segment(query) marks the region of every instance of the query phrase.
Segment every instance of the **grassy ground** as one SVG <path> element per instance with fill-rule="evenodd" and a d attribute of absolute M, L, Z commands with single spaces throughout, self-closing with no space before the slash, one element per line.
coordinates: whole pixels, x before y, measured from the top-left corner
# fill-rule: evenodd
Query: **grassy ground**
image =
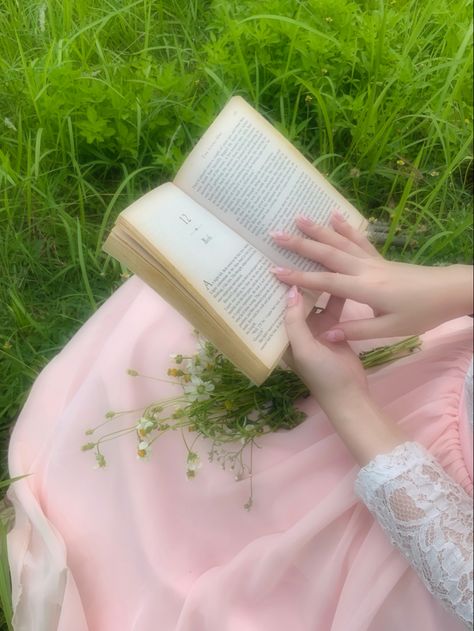
<path fill-rule="evenodd" d="M 171 178 L 192 146 L 231 94 L 241 94 L 270 119 L 364 214 L 391 222 L 383 251 L 389 256 L 428 264 L 471 261 L 472 128 L 470 3 L 465 0 L 390 0 L 386 1 L 324 0 L 138 0 L 129 3 L 118 0 L 47 0 L 43 2 L 4 0 L 0 1 L 0 175 L 0 295 L 0 429 L 3 464 L 9 431 L 38 372 L 121 282 L 121 269 L 101 253 L 102 240 L 117 213 L 141 193 Z M 0 567 L 0 593 L 7 593 L 7 572 Z M 394 237 L 404 236 L 404 245 L 394 248 Z"/>

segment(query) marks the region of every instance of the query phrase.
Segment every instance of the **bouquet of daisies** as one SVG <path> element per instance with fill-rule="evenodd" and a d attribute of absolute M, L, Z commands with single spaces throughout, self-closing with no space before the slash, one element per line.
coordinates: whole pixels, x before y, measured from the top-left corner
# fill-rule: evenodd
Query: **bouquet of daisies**
<path fill-rule="evenodd" d="M 135 434 L 137 459 L 145 460 L 150 457 L 153 445 L 165 432 L 178 430 L 186 446 L 186 475 L 191 480 L 202 465 L 194 447 L 198 440 L 206 440 L 208 447 L 208 459 L 231 471 L 237 480 L 248 474 L 251 494 L 244 508 L 250 509 L 253 499 L 252 476 L 252 454 L 257 440 L 265 434 L 279 430 L 290 430 L 305 420 L 305 413 L 295 406 L 296 401 L 310 394 L 308 389 L 296 374 L 289 369 L 277 368 L 261 386 L 256 386 L 213 346 L 196 332 L 198 347 L 196 354 L 189 356 L 177 354 L 171 356 L 173 364 L 168 370 L 168 376 L 182 387 L 180 395 L 152 402 L 138 411 L 108 411 L 103 422 L 85 432 L 96 439 L 83 445 L 81 450 L 94 452 L 97 467 L 105 467 L 107 463 L 103 451 L 105 443 L 131 433 Z M 359 355 L 365 368 L 376 366 L 409 354 L 419 347 L 421 343 L 418 337 L 414 336 L 392 345 L 380 347 Z M 111 429 L 111 422 L 126 415 L 133 416 L 132 424 L 117 430 Z M 132 378 L 162 379 L 144 375 L 133 369 L 127 369 Z M 249 450 L 248 462 L 243 455 Z"/>

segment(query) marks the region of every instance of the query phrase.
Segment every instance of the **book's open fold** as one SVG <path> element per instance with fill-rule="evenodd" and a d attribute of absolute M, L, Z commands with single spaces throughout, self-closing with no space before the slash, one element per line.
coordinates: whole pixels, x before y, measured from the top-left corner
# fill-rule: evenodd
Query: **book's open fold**
<path fill-rule="evenodd" d="M 333 211 L 340 211 L 352 225 L 363 231 L 367 223 L 357 210 L 267 121 L 240 97 L 233 96 L 184 162 L 173 183 L 164 184 L 146 194 L 122 212 L 104 245 L 105 250 L 142 278 L 184 316 L 244 373 L 257 384 L 261 384 L 277 364 L 289 344 L 284 324 L 287 287 L 269 271 L 273 264 L 306 271 L 320 271 L 321 265 L 276 244 L 268 233 L 275 229 L 297 234 L 295 216 L 301 212 L 321 225 L 328 225 Z M 306 314 L 315 303 L 317 296 L 303 293 Z"/>
<path fill-rule="evenodd" d="M 105 251 L 117 258 L 158 292 L 226 355 L 238 367 L 256 383 L 262 383 L 278 362 L 288 344 L 283 319 L 286 303 L 286 287 L 279 282 L 269 270 L 272 264 L 265 256 L 171 184 L 165 184 L 142 197 L 121 214 L 114 229 L 104 244 Z"/>

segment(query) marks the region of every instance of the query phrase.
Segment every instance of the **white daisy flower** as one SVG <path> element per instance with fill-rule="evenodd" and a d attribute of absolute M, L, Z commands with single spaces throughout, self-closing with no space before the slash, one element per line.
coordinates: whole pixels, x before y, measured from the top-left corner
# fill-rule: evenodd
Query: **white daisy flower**
<path fill-rule="evenodd" d="M 204 339 L 200 339 L 198 342 L 198 352 L 193 356 L 198 359 L 199 363 L 205 366 L 212 366 L 215 354 L 214 350 L 208 341 Z"/>
<path fill-rule="evenodd" d="M 200 469 L 202 466 L 199 455 L 193 452 L 192 452 L 188 454 L 187 462 L 187 466 L 188 470 L 192 471 L 196 471 Z"/>
<path fill-rule="evenodd" d="M 205 366 L 201 363 L 196 363 L 193 359 L 189 359 L 185 361 L 185 370 L 189 375 L 194 376 L 198 376 L 202 374 L 204 370 Z"/>
<path fill-rule="evenodd" d="M 140 459 L 148 459 L 151 453 L 151 448 L 150 444 L 146 441 L 141 441 L 138 445 L 137 454 L 137 458 Z"/>
<path fill-rule="evenodd" d="M 142 417 L 138 422 L 136 426 L 136 428 L 138 432 L 141 436 L 150 433 L 150 431 L 154 428 L 155 424 L 149 419 Z"/>
<path fill-rule="evenodd" d="M 191 378 L 190 383 L 184 385 L 184 391 L 191 401 L 202 401 L 207 399 L 210 397 L 210 393 L 214 390 L 214 386 L 212 383 L 204 381 L 194 374 Z"/>
<path fill-rule="evenodd" d="M 201 468 L 202 464 L 200 458 L 198 454 L 194 452 L 189 452 L 187 458 L 187 468 L 186 475 L 189 480 L 195 477 L 197 471 Z"/>

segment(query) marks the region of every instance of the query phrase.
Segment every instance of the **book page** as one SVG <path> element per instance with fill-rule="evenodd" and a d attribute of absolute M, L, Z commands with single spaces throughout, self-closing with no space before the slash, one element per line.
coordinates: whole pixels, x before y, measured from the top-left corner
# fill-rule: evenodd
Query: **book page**
<path fill-rule="evenodd" d="M 145 195 L 120 214 L 117 224 L 121 229 L 125 229 L 172 274 L 177 281 L 201 297 L 213 310 L 234 327 L 235 331 L 247 346 L 265 363 L 270 366 L 288 343 L 283 321 L 286 305 L 287 287 L 278 281 L 269 270 L 272 264 L 269 259 L 172 184 L 167 183 Z"/>
<path fill-rule="evenodd" d="M 272 230 L 281 230 L 301 235 L 294 222 L 296 214 L 304 214 L 322 225 L 328 225 L 331 214 L 335 210 L 343 214 L 350 223 L 361 229 L 367 224 L 364 218 L 273 126 L 240 97 L 233 97 L 228 103 L 203 137 L 198 143 L 178 173 L 174 181 L 186 193 L 256 247 L 278 265 L 294 267 L 307 271 L 321 269 L 320 265 L 276 245 L 268 233 Z"/>
<path fill-rule="evenodd" d="M 267 378 L 270 371 L 268 366 L 263 365 L 249 348 L 244 345 L 231 327 L 218 319 L 212 317 L 208 304 L 202 303 L 182 286 L 176 282 L 175 278 L 127 232 L 116 225 L 104 243 L 104 250 L 113 256 L 142 279 L 183 316 L 196 329 L 217 348 L 245 374 L 259 386 Z"/>

